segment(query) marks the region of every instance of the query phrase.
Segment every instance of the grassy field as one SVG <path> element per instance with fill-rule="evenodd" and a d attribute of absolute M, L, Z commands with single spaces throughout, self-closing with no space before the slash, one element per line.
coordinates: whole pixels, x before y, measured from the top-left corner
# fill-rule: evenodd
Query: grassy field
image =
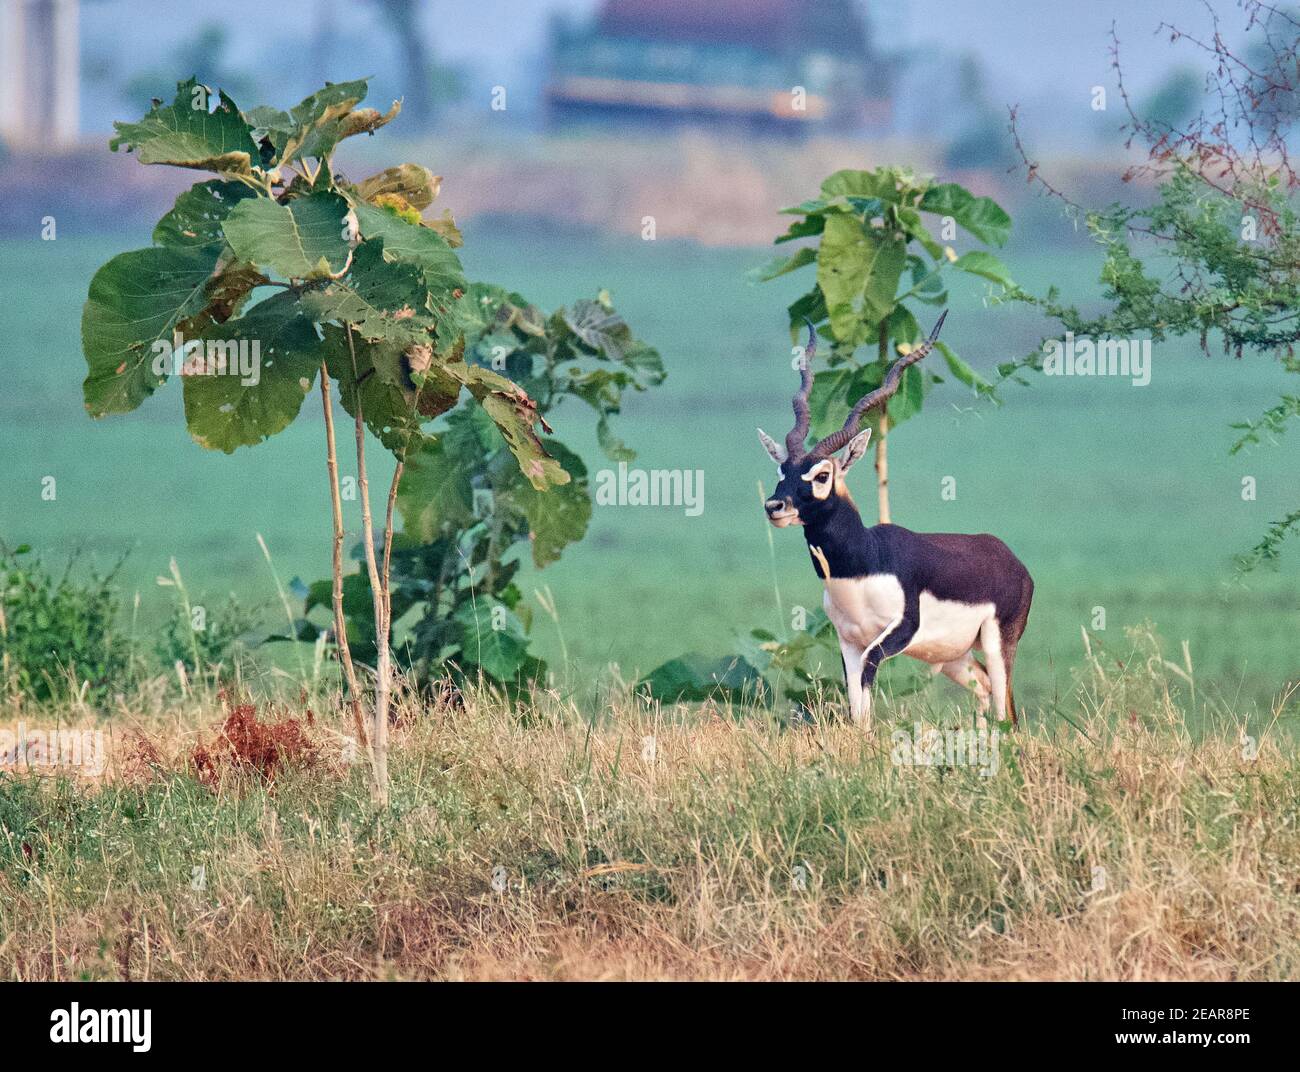
<path fill-rule="evenodd" d="M 1300 676 L 1300 554 L 1290 548 L 1279 569 L 1238 576 L 1231 560 L 1300 499 L 1294 454 L 1274 446 L 1229 459 L 1230 422 L 1257 415 L 1288 385 L 1276 367 L 1158 346 L 1148 387 L 1117 380 L 1038 379 L 993 408 L 946 384 L 890 441 L 895 520 L 921 530 L 997 532 L 1034 572 L 1037 598 L 1018 661 L 1016 695 L 1028 725 L 974 758 L 915 764 L 916 735 L 968 725 L 973 711 L 945 680 L 911 696 L 883 695 L 873 736 L 846 725 L 832 696 L 798 722 L 780 708 L 656 706 L 631 694 L 635 674 L 687 649 L 723 654 L 754 625 L 785 633 L 781 611 L 821 603 L 801 537 L 767 527 L 759 501 L 773 474 L 753 427 L 784 433 L 792 387 L 783 309 L 803 280 L 751 288 L 742 276 L 765 252 L 619 240 L 501 220 L 467 226 L 466 267 L 551 307 L 607 286 L 639 334 L 661 348 L 671 376 L 662 388 L 630 400 L 619 426 L 646 468 L 702 471 L 705 509 L 597 507 L 588 538 L 524 587 L 550 585 L 560 620 L 537 615 L 536 643 L 558 669 L 553 685 L 514 704 L 470 688 L 460 702 L 399 695 L 392 761 L 392 810 L 376 815 L 329 681 L 274 673 L 294 664 L 285 650 L 254 650 L 225 698 L 201 681 L 182 698 L 173 679 L 142 669 L 104 716 L 76 700 L 49 708 L 5 698 L 0 728 L 68 726 L 102 734 L 108 766 L 92 775 L 0 773 L 0 975 L 14 979 L 471 978 L 941 979 L 962 978 L 1294 978 L 1300 969 L 1300 847 L 1294 686 Z M 126 554 L 122 583 L 140 596 L 139 629 L 158 629 L 172 595 L 154 582 L 174 556 L 195 599 L 217 608 L 230 591 L 280 625 L 274 580 L 327 573 L 330 529 L 318 415 L 264 446 L 229 457 L 204 452 L 187 438 L 175 389 L 127 417 L 92 423 L 81 408 L 80 306 L 94 267 L 145 236 L 62 237 L 54 243 L 0 243 L 0 301 L 8 314 L 7 389 L 0 398 L 0 537 L 31 544 L 55 566 L 78 545 L 102 568 Z M 945 339 L 981 370 L 1031 349 L 1043 326 L 972 287 L 954 294 Z M 1096 265 L 1079 251 L 1024 244 L 1006 258 L 1025 286 L 1086 287 Z M 566 406 L 553 415 L 557 432 L 600 468 L 588 413 Z M 867 465 L 850 482 L 868 516 L 875 501 Z M 1244 476 L 1256 479 L 1257 501 L 1241 499 Z"/>
<path fill-rule="evenodd" d="M 919 701 L 884 705 L 874 737 L 816 710 L 814 722 L 789 727 L 763 710 L 656 708 L 621 694 L 595 719 L 552 692 L 512 706 L 472 692 L 461 706 L 400 701 L 394 738 L 392 810 L 375 816 L 360 767 L 348 765 L 340 742 L 348 730 L 329 696 L 310 697 L 314 710 L 263 712 L 259 730 L 239 711 L 219 734 L 223 711 L 211 696 L 115 719 L 107 728 L 109 764 L 99 777 L 0 777 L 0 976 L 16 979 L 1269 979 L 1294 978 L 1300 968 L 1300 831 L 1300 759 L 1271 721 L 1255 737 L 1213 704 L 1177 700 L 1182 681 L 1157 658 L 1149 638 L 1132 637 L 1138 657 L 1122 670 L 1102 658 L 1088 666 L 1058 720 L 940 764 L 915 764 L 916 725 L 952 727 L 950 715 Z M 1193 740 L 1187 722 L 1206 726 Z"/>
<path fill-rule="evenodd" d="M 1230 422 L 1253 416 L 1274 400 L 1287 379 L 1273 364 L 1201 357 L 1192 344 L 1156 347 L 1151 384 L 1137 389 L 1124 380 L 1037 379 L 1031 388 L 1009 387 L 1003 408 L 974 403 L 951 384 L 939 389 L 922 418 L 894 432 L 891 453 L 895 521 L 920 530 L 993 531 L 1011 544 L 1037 578 L 1036 601 L 1018 663 L 1017 699 L 1030 711 L 1052 708 L 1084 655 L 1079 631 L 1102 606 L 1107 626 L 1092 642 L 1122 654 L 1124 626 L 1151 621 L 1175 654 L 1186 640 L 1197 685 L 1259 717 L 1300 668 L 1300 556 L 1292 550 L 1279 570 L 1238 577 L 1230 560 L 1300 499 L 1300 474 L 1285 444 L 1229 459 Z M 807 283 L 797 276 L 755 288 L 742 275 L 768 252 L 619 239 L 500 220 L 469 224 L 464 258 L 472 277 L 506 282 L 548 308 L 607 286 L 640 335 L 660 347 L 671 375 L 664 387 L 629 401 L 619 429 L 646 468 L 697 469 L 704 473 L 705 509 L 697 518 L 673 508 L 597 507 L 588 539 L 525 586 L 550 585 L 560 625 L 540 615 L 535 630 L 540 652 L 555 662 L 564 644 L 572 659 L 560 682 L 586 696 L 615 663 L 626 680 L 687 649 L 723 654 L 754 625 L 785 632 L 776 605 L 819 607 L 821 591 L 796 532 L 769 533 L 758 500 L 773 475 L 753 428 L 784 432 L 792 386 L 784 324 L 784 304 Z M 11 543 L 30 542 L 54 563 L 79 544 L 102 566 L 129 552 L 122 578 L 141 595 L 141 623 L 159 622 L 170 597 L 153 583 L 174 555 L 191 589 L 214 606 L 230 591 L 267 609 L 268 624 L 282 620 L 256 534 L 265 536 L 280 576 L 314 579 L 328 572 L 329 525 L 318 413 L 268 444 L 228 457 L 203 451 L 184 432 L 178 390 L 165 390 L 131 416 L 91 423 L 80 403 L 79 312 L 90 275 L 111 253 L 145 243 L 146 236 L 61 236 L 56 242 L 0 242 L 0 297 L 7 316 L 6 389 L 0 397 L 0 534 Z M 956 293 L 944 338 L 983 370 L 1033 347 L 1044 326 L 1021 310 L 987 306 L 980 287 Z M 1006 256 L 1014 273 L 1030 288 L 1086 286 L 1097 266 L 1087 255 L 1025 242 Z M 558 433 L 599 466 L 589 414 L 567 404 L 553 416 Z M 874 503 L 869 466 L 850 482 L 869 518 Z M 1256 477 L 1258 500 L 1242 501 L 1241 477 Z M 941 499 L 941 480 L 956 478 L 956 501 Z M 40 494 L 47 475 L 58 481 L 54 502 Z"/>

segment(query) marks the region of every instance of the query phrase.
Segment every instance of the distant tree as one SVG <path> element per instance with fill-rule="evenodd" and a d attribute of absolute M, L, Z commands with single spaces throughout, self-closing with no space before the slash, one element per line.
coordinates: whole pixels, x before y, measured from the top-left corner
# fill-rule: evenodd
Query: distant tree
<path fill-rule="evenodd" d="M 458 99 L 462 94 L 463 88 L 458 71 L 437 63 L 419 21 L 423 0 L 374 0 L 397 44 L 404 68 L 402 89 L 405 114 L 415 127 L 426 130 L 433 124 L 439 102 Z"/>
<path fill-rule="evenodd" d="M 147 69 L 131 76 L 122 87 L 121 96 L 134 105 L 150 99 L 170 95 L 175 85 L 174 70 L 193 70 L 199 79 L 209 84 L 220 84 L 236 97 L 250 97 L 256 93 L 256 83 L 252 76 L 229 59 L 229 35 L 225 27 L 216 23 L 208 23 L 201 26 L 194 35 L 167 54 L 168 66 Z"/>
<path fill-rule="evenodd" d="M 1244 82 L 1248 90 L 1258 102 L 1256 125 L 1272 134 L 1288 134 L 1292 122 L 1300 115 L 1300 89 L 1296 75 L 1296 27 L 1300 25 L 1300 9 L 1293 6 L 1277 10 L 1275 18 L 1260 20 L 1261 38 L 1246 45 L 1245 64 L 1251 72 Z"/>
<path fill-rule="evenodd" d="M 943 157 L 945 166 L 951 169 L 980 168 L 1004 170 L 1014 166 L 1017 160 L 1013 146 L 1007 135 L 1004 121 L 995 112 L 988 112 L 966 128 L 948 145 Z"/>
<path fill-rule="evenodd" d="M 960 60 L 958 78 L 959 94 L 965 116 L 959 133 L 950 143 L 944 155 L 944 164 L 950 168 L 993 168 L 1006 169 L 1015 165 L 1016 157 L 999 112 L 990 102 L 986 88 L 985 73 L 977 57 L 969 52 Z"/>
<path fill-rule="evenodd" d="M 1204 88 L 1203 77 L 1191 68 L 1179 68 L 1168 76 L 1142 110 L 1144 116 L 1152 125 L 1172 129 L 1180 127 L 1195 116 L 1199 106 Z"/>

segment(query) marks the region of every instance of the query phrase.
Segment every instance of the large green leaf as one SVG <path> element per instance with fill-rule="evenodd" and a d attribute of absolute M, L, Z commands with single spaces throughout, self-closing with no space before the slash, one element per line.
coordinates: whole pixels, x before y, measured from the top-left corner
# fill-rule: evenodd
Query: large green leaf
<path fill-rule="evenodd" d="M 568 484 L 539 491 L 516 470 L 513 476 L 497 494 L 497 509 L 514 509 L 520 512 L 526 521 L 534 564 L 541 568 L 559 559 L 563 548 L 584 536 L 592 514 L 592 504 L 588 488 L 586 467 L 578 456 L 556 440 L 548 439 L 543 442 L 547 450 L 572 478 Z"/>
<path fill-rule="evenodd" d="M 373 340 L 386 340 L 409 344 L 428 339 L 427 330 L 434 323 L 427 310 L 428 292 L 420 269 L 408 263 L 386 261 L 383 240 L 370 240 L 357 245 L 349 270 L 342 279 L 330 283 L 323 289 L 310 291 L 303 296 L 303 306 L 316 320 L 353 324 L 363 337 Z"/>
<path fill-rule="evenodd" d="M 568 484 L 571 476 L 546 450 L 535 431 L 535 425 L 541 420 L 536 403 L 520 388 L 510 380 L 490 370 L 471 365 L 447 365 L 446 371 L 461 380 L 492 419 L 504 437 L 523 474 L 537 491 L 544 491 L 550 486 Z"/>
<path fill-rule="evenodd" d="M 989 280 L 1009 289 L 1014 289 L 1016 285 L 1007 268 L 999 258 L 992 254 L 981 250 L 975 250 L 963 254 L 953 264 L 954 268 Z"/>
<path fill-rule="evenodd" d="M 426 287 L 434 293 L 463 289 L 467 284 L 459 259 L 443 237 L 427 227 L 410 223 L 383 209 L 360 201 L 354 207 L 363 239 L 382 239 L 384 253 L 387 258 L 409 261 L 419 266 L 424 275 Z"/>
<path fill-rule="evenodd" d="M 821 191 L 825 198 L 832 199 L 838 197 L 871 199 L 896 202 L 899 198 L 898 184 L 899 174 L 894 168 L 880 168 L 875 170 L 843 169 L 832 174 L 822 182 Z"/>
<path fill-rule="evenodd" d="M 713 659 L 698 655 L 686 655 L 661 664 L 637 685 L 655 698 L 667 702 L 701 702 L 714 697 L 735 700 L 754 700 L 763 680 L 758 671 L 741 657 L 735 656 Z"/>
<path fill-rule="evenodd" d="M 904 370 L 898 391 L 890 399 L 886 404 L 891 426 L 897 426 L 920 412 L 923 406 L 925 395 L 928 389 L 928 381 L 918 365 L 913 365 Z"/>
<path fill-rule="evenodd" d="M 522 626 L 517 617 L 502 603 L 488 599 L 478 599 L 462 605 L 455 614 L 455 620 L 461 627 L 461 656 L 463 661 L 481 668 L 487 675 L 500 682 L 507 682 L 515 679 L 528 661 L 527 643 Z"/>
<path fill-rule="evenodd" d="M 841 427 L 857 400 L 880 385 L 882 377 L 879 364 L 873 363 L 862 366 L 846 366 L 820 371 L 815 376 L 809 400 L 812 435 L 822 438 Z M 879 414 L 877 409 L 865 415 L 865 423 L 875 428 Z"/>
<path fill-rule="evenodd" d="M 163 373 L 154 372 L 155 359 L 161 356 L 152 345 L 162 339 L 170 352 L 174 332 L 182 321 L 200 311 L 207 303 L 206 286 L 219 258 L 216 247 L 181 249 L 154 247 L 117 255 L 98 270 L 92 280 L 82 318 L 82 343 L 89 370 L 83 388 L 86 408 L 93 417 L 132 411 L 165 380 L 171 361 L 164 361 Z"/>
<path fill-rule="evenodd" d="M 350 349 L 345 330 L 331 324 L 324 327 L 324 350 L 330 374 L 338 381 L 340 401 L 349 415 L 356 416 L 358 397 L 366 425 L 388 450 L 401 457 L 419 449 L 424 438 L 422 423 L 454 407 L 461 390 L 461 381 L 447 374 L 430 347 L 391 340 L 369 341 L 354 334 Z"/>
<path fill-rule="evenodd" d="M 232 453 L 237 447 L 256 445 L 289 426 L 298 414 L 305 396 L 312 386 L 320 361 L 320 344 L 310 319 L 300 314 L 294 295 L 282 292 L 252 307 L 245 315 L 205 331 L 202 341 L 206 348 L 243 345 L 250 355 L 255 352 L 260 359 L 256 383 L 244 383 L 240 375 L 213 370 L 210 358 L 199 370 L 186 369 L 183 385 L 186 420 L 190 434 L 202 447 Z"/>
<path fill-rule="evenodd" d="M 240 259 L 261 266 L 285 278 L 308 279 L 325 277 L 340 271 L 346 263 L 351 248 L 345 234 L 348 205 L 345 199 L 331 192 L 320 191 L 282 205 L 268 198 L 258 198 L 241 201 L 231 209 L 223 224 L 225 238 Z"/>
<path fill-rule="evenodd" d="M 906 257 L 905 244 L 900 238 L 863 225 L 857 218 L 850 216 L 831 216 L 827 221 L 818 258 L 818 284 L 825 297 L 833 331 L 841 340 L 857 335 L 864 321 L 877 323 L 891 312 Z"/>
<path fill-rule="evenodd" d="M 929 188 L 918 203 L 921 210 L 952 217 L 957 223 L 981 241 L 994 245 L 1001 246 L 1008 240 L 1011 227 L 1011 218 L 992 198 L 976 197 L 958 184 L 940 184 Z"/>
<path fill-rule="evenodd" d="M 817 249 L 813 247 L 803 247 L 790 256 L 779 255 L 763 265 L 748 271 L 747 278 L 752 282 L 762 282 L 769 281 L 809 264 L 817 262 Z"/>
<path fill-rule="evenodd" d="M 252 129 L 226 94 L 220 92 L 215 110 L 208 112 L 212 91 L 192 78 L 178 84 L 176 98 L 171 105 L 158 104 L 138 123 L 115 122 L 116 135 L 109 145 L 115 151 L 121 146 L 134 151 L 143 164 L 162 164 L 236 174 L 251 174 L 251 164 L 258 159 L 258 148 L 252 136 Z"/>
<path fill-rule="evenodd" d="M 439 537 L 457 532 L 473 523 L 473 491 L 468 470 L 447 448 L 445 438 L 435 442 L 425 443 L 418 452 L 408 456 L 400 483 L 397 503 L 403 519 L 404 532 L 423 543 L 430 543 Z"/>
<path fill-rule="evenodd" d="M 195 185 L 178 196 L 172 209 L 162 217 L 152 233 L 155 244 L 180 248 L 196 247 L 224 243 L 222 225 L 232 208 L 241 201 L 257 197 L 257 193 L 244 183 L 219 180 L 211 180 Z"/>

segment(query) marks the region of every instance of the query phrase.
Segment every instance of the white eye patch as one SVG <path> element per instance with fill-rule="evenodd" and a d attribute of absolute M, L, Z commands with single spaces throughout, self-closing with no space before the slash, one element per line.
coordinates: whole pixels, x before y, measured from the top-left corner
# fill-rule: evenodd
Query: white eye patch
<path fill-rule="evenodd" d="M 807 473 L 802 475 L 802 479 L 811 483 L 814 496 L 819 499 L 824 499 L 828 497 L 833 487 L 834 463 L 832 459 L 826 459 L 813 466 Z"/>

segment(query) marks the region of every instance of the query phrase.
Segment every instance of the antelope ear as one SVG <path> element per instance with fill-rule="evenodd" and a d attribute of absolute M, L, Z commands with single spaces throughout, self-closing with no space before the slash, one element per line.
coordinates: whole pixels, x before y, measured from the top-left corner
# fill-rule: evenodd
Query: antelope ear
<path fill-rule="evenodd" d="M 871 436 L 871 429 L 867 428 L 852 439 L 846 447 L 841 457 L 841 470 L 846 471 L 858 460 L 862 457 L 866 450 Z"/>
<path fill-rule="evenodd" d="M 760 440 L 768 453 L 779 466 L 787 460 L 787 452 L 785 448 L 777 443 L 760 428 L 757 429 Z"/>

